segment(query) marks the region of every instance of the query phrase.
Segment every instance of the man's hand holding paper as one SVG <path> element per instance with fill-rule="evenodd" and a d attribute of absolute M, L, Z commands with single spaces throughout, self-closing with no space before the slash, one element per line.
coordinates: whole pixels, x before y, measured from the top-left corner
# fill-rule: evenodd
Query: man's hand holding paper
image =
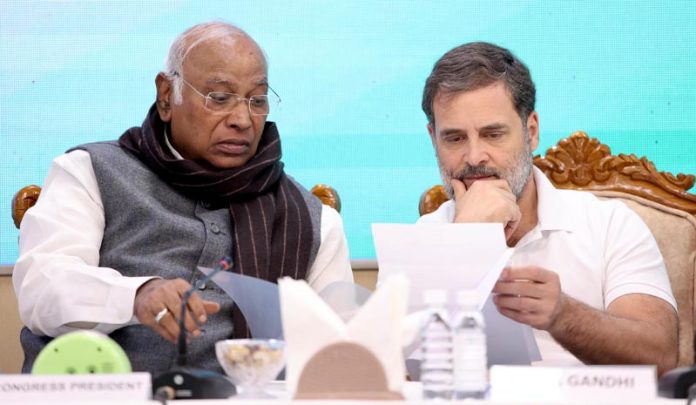
<path fill-rule="evenodd" d="M 551 328 L 561 312 L 565 298 L 562 292 L 558 275 L 554 272 L 536 266 L 527 266 L 523 267 L 509 267 L 504 269 L 492 292 L 496 294 L 493 299 L 500 313 L 518 322 L 529 325 L 537 329 L 546 330 Z"/>

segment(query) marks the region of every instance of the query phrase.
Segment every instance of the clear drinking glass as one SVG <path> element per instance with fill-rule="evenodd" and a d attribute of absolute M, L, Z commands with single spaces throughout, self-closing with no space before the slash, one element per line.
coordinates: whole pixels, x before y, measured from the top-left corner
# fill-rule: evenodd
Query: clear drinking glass
<path fill-rule="evenodd" d="M 228 376 L 237 387 L 238 396 L 248 398 L 263 398 L 272 397 L 264 391 L 264 387 L 270 382 L 275 379 L 285 364 L 284 352 L 285 348 L 285 342 L 281 340 L 267 339 L 230 339 L 216 342 L 216 357 Z"/>

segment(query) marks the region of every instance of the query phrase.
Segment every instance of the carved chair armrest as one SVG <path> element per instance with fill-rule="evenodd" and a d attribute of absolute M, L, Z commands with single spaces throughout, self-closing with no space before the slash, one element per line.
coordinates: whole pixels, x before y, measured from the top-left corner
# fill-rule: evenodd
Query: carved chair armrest
<path fill-rule="evenodd" d="M 29 185 L 19 190 L 14 196 L 12 200 L 12 218 L 17 229 L 19 229 L 22 219 L 26 211 L 36 203 L 41 191 L 41 187 L 34 185 Z"/>
<path fill-rule="evenodd" d="M 338 192 L 333 188 L 327 185 L 323 184 L 316 184 L 311 190 L 312 194 L 313 194 L 323 203 L 321 204 L 327 205 L 333 208 L 340 213 L 341 209 L 341 201 Z"/>

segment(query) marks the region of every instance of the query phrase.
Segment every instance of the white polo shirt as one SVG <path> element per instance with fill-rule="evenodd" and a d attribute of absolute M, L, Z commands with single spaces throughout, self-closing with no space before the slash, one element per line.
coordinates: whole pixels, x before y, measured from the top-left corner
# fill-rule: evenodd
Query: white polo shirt
<path fill-rule="evenodd" d="M 596 309 L 605 310 L 613 300 L 623 295 L 634 293 L 648 294 L 664 300 L 677 308 L 660 251 L 649 229 L 637 214 L 618 200 L 600 200 L 589 192 L 556 189 L 541 171 L 535 167 L 533 172 L 537 190 L 538 204 L 538 224 L 518 242 L 510 264 L 516 266 L 535 265 L 555 272 L 559 275 L 562 292 Z M 533 330 L 543 359 L 540 363 L 547 365 L 568 365 L 581 363 L 578 359 L 558 344 L 547 331 Z M 447 201 L 438 210 L 421 218 L 418 223 L 437 222 L 452 222 L 455 214 L 454 201 Z"/>

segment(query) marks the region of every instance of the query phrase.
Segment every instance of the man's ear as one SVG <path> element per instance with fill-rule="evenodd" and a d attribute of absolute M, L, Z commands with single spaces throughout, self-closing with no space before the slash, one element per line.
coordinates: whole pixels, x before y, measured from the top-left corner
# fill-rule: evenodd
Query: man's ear
<path fill-rule="evenodd" d="M 532 151 L 536 150 L 538 146 L 539 142 L 539 119 L 538 114 L 535 110 L 528 116 L 527 123 L 527 130 L 529 134 L 530 138 L 530 146 Z"/>
<path fill-rule="evenodd" d="M 170 80 L 166 77 L 164 73 L 160 72 L 156 77 L 155 81 L 156 83 L 157 97 L 156 106 L 162 121 L 167 122 L 171 121 L 171 104 L 173 97 L 172 84 Z"/>

